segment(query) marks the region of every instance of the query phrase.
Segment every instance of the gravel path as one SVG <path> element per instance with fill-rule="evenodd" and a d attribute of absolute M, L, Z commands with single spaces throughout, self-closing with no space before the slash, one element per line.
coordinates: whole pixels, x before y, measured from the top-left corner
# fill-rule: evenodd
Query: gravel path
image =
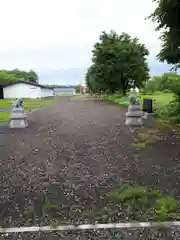
<path fill-rule="evenodd" d="M 58 219 L 58 223 L 64 224 L 69 223 L 81 224 L 95 221 L 93 211 L 99 207 L 105 205 L 104 194 L 124 183 L 144 183 L 150 186 L 154 185 L 162 191 L 165 185 L 171 189 L 173 184 L 177 181 L 176 176 L 170 177 L 172 182 L 167 185 L 165 184 L 169 182 L 169 178 L 161 177 L 161 167 L 157 174 L 159 174 L 158 181 L 152 174 L 150 166 L 159 159 L 163 171 L 168 166 L 163 166 L 162 159 L 157 156 L 153 160 L 148 151 L 148 163 L 146 168 L 145 164 L 142 165 L 142 158 L 146 157 L 144 151 L 141 156 L 136 154 L 132 146 L 133 137 L 132 134 L 124 123 L 124 116 L 125 110 L 113 105 L 100 101 L 95 101 L 69 100 L 65 98 L 59 98 L 56 104 L 39 110 L 28 116 L 29 120 L 29 129 L 11 130 L 6 127 L 0 127 L 0 179 L 1 183 L 0 188 L 0 226 L 43 225 L 51 223 L 52 219 Z M 89 239 L 87 238 L 71 238 L 70 237 L 61 239 Z M 106 238 L 88 238 L 91 239 L 109 239 L 106 234 Z M 124 239 L 137 239 L 135 238 L 121 238 Z M 46 239 L 44 238 L 37 238 L 37 234 L 35 239 Z M 143 165 L 146 169 L 141 169 Z"/>

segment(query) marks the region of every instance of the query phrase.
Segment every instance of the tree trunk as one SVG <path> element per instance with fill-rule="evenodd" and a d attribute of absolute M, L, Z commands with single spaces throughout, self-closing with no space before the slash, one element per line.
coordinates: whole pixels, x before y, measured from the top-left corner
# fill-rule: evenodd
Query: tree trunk
<path fill-rule="evenodd" d="M 128 84 L 128 80 L 124 80 L 126 79 L 122 80 L 122 91 L 123 95 L 126 95 Z"/>

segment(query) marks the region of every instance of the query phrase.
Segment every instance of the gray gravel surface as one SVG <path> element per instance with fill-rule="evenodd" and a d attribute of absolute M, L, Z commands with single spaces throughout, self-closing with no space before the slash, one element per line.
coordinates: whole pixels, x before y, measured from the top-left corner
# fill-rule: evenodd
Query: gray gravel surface
<path fill-rule="evenodd" d="M 142 183 L 143 179 L 148 179 L 145 185 L 152 185 L 156 184 L 151 172 L 145 168 L 148 176 L 143 175 L 144 171 L 140 168 L 141 164 L 139 159 L 132 148 L 132 134 L 124 123 L 124 114 L 126 110 L 101 101 L 90 100 L 86 101 L 59 98 L 56 104 L 39 110 L 28 116 L 29 126 L 27 129 L 11 130 L 4 126 L 0 127 L 1 138 L 0 155 L 0 225 L 7 227 L 18 226 L 45 225 L 51 223 L 52 219 L 58 219 L 58 223 L 63 224 L 76 223 L 74 224 L 93 223 L 96 221 L 93 212 L 97 207 L 105 205 L 104 194 L 124 183 Z M 109 233 L 101 231 L 104 236 L 93 237 L 87 234 L 80 238 L 72 234 L 57 239 L 111 239 Z M 11 235 L 9 239 L 51 239 L 41 233 L 41 237 L 37 233 L 29 234 Z M 136 237 L 131 238 L 127 234 L 122 238 L 114 238 L 117 239 L 141 239 Z M 166 184 L 165 181 L 163 186 L 160 183 L 161 191 Z M 173 183 L 168 185 L 170 189 Z"/>

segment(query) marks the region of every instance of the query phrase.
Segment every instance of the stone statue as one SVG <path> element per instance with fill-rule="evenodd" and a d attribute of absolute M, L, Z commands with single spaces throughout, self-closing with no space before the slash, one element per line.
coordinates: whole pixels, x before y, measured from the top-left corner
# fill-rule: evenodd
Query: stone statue
<path fill-rule="evenodd" d="M 12 106 L 14 107 L 12 108 L 21 108 L 23 103 L 23 99 L 21 98 L 17 99 L 17 100 L 13 102 Z"/>
<path fill-rule="evenodd" d="M 23 104 L 23 100 L 24 99 L 21 98 L 17 99 L 17 100 L 13 102 L 12 107 L 13 105 L 12 111 L 9 122 L 9 127 L 12 128 L 24 128 L 28 127 L 28 124 L 25 113 L 24 112 Z"/>
<path fill-rule="evenodd" d="M 140 105 L 140 100 L 136 97 L 134 96 L 130 96 L 130 104 L 135 105 Z"/>

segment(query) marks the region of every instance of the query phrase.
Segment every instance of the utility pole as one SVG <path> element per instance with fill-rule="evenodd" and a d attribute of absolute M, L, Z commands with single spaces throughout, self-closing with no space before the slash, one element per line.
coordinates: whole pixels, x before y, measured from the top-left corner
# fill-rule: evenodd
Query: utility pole
<path fill-rule="evenodd" d="M 80 93 L 82 96 L 82 79 L 80 82 Z"/>

